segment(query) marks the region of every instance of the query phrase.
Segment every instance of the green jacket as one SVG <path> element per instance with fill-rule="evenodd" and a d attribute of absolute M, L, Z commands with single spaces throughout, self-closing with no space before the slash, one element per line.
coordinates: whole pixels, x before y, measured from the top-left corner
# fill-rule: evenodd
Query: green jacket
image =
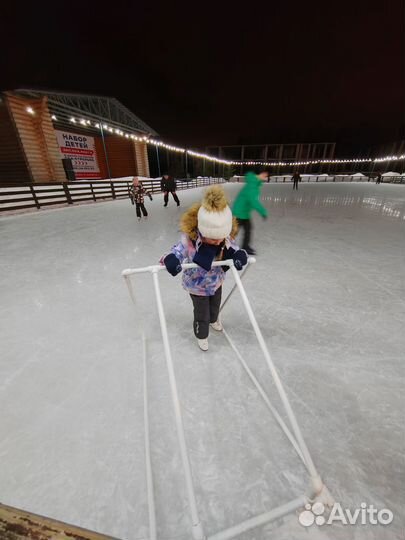
<path fill-rule="evenodd" d="M 235 199 L 232 210 L 234 217 L 241 219 L 250 219 L 251 210 L 255 210 L 263 217 L 267 217 L 267 209 L 260 203 L 259 198 L 262 185 L 262 181 L 258 178 L 256 174 L 252 172 L 248 172 L 245 177 L 245 184 Z"/>

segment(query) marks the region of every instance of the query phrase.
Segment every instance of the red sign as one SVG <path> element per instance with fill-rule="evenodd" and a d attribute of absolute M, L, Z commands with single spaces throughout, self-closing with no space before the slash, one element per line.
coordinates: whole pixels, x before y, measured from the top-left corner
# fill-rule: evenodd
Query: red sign
<path fill-rule="evenodd" d="M 90 137 L 86 135 L 82 135 L 74 133 L 56 130 L 56 133 L 61 153 L 63 157 L 67 157 L 71 159 L 76 179 L 102 179 L 97 160 L 94 137 Z"/>

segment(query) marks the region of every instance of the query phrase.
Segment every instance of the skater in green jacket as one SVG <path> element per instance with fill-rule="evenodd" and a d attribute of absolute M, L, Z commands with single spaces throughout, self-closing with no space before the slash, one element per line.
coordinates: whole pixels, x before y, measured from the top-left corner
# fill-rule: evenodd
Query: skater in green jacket
<path fill-rule="evenodd" d="M 263 180 L 264 182 L 268 177 L 268 171 L 264 171 L 257 175 L 253 172 L 248 172 L 245 177 L 245 184 L 237 196 L 232 209 L 233 214 L 237 219 L 240 228 L 244 228 L 244 237 L 242 245 L 242 249 L 246 250 L 248 254 L 255 255 L 255 251 L 250 245 L 250 241 L 252 226 L 250 219 L 252 210 L 256 210 L 265 220 L 267 217 L 267 209 L 260 203 L 259 198 Z"/>

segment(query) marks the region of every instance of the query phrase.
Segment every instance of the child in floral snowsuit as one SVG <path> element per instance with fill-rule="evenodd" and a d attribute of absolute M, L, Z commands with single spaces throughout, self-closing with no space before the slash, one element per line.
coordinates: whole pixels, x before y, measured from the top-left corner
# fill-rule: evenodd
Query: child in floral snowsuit
<path fill-rule="evenodd" d="M 142 183 L 138 178 L 134 177 L 132 186 L 130 190 L 130 195 L 131 203 L 136 205 L 136 212 L 139 222 L 141 219 L 141 210 L 144 217 L 147 219 L 148 213 L 144 205 L 144 196 L 147 195 L 152 201 L 152 196 L 150 192 L 149 192 L 143 187 Z"/>
<path fill-rule="evenodd" d="M 194 308 L 194 331 L 199 347 L 204 351 L 208 350 L 208 344 L 209 326 L 218 331 L 223 329 L 218 318 L 221 300 L 222 286 L 225 277 L 226 267 L 211 267 L 214 260 L 233 259 L 235 267 L 240 271 L 247 262 L 247 254 L 236 245 L 234 238 L 237 232 L 237 224 L 226 201 L 223 189 L 219 185 L 208 189 L 201 204 L 195 204 L 182 216 L 181 223 L 182 236 L 180 241 L 173 247 L 168 255 L 162 257 L 160 262 L 165 265 L 168 271 L 174 276 L 181 272 L 181 263 L 195 262 L 200 268 L 188 269 L 184 270 L 182 280 L 183 288 L 189 292 Z"/>

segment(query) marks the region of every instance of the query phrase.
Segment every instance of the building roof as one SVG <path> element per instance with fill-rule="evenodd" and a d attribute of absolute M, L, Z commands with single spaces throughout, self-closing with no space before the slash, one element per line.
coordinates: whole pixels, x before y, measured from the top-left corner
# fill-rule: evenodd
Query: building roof
<path fill-rule="evenodd" d="M 47 96 L 49 110 L 61 123 L 69 123 L 70 118 L 74 117 L 79 120 L 84 117 L 85 120 L 91 120 L 95 122 L 106 122 L 112 127 L 137 132 L 143 135 L 151 136 L 158 136 L 157 132 L 150 127 L 115 98 L 107 96 L 94 95 L 75 93 L 68 93 L 51 90 L 43 90 L 24 88 L 13 90 L 13 93 L 31 98 L 38 98 L 42 96 Z"/>

